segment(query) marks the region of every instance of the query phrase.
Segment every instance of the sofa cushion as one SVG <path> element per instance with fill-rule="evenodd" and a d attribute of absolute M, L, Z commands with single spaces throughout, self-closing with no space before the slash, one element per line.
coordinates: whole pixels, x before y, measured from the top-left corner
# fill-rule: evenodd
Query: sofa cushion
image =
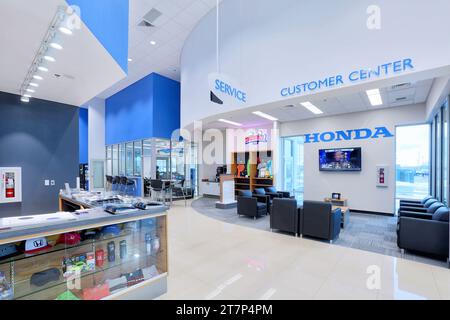
<path fill-rule="evenodd" d="M 449 222 L 449 208 L 445 207 L 440 207 L 440 208 L 436 210 L 432 217 L 432 220 L 447 222 Z"/>
<path fill-rule="evenodd" d="M 254 191 L 255 194 L 260 195 L 265 195 L 266 193 L 264 189 L 262 188 L 255 188 Z"/>
<path fill-rule="evenodd" d="M 430 199 L 428 200 L 424 203 L 424 207 L 426 208 L 430 207 L 433 203 L 439 202 L 435 199 Z"/>
<path fill-rule="evenodd" d="M 428 196 L 426 197 L 423 199 L 422 199 L 421 203 L 424 204 L 425 204 L 425 202 L 431 199 L 433 199 L 433 197 L 432 196 Z"/>
<path fill-rule="evenodd" d="M 435 213 L 436 210 L 444 206 L 444 204 L 440 202 L 436 202 L 431 205 L 431 206 L 427 208 L 427 213 Z"/>
<path fill-rule="evenodd" d="M 267 208 L 267 205 L 264 203 L 262 203 L 258 202 L 257 205 L 258 210 L 262 210 Z"/>
<path fill-rule="evenodd" d="M 252 192 L 249 190 L 240 190 L 239 193 L 240 196 L 245 197 L 252 197 Z"/>
<path fill-rule="evenodd" d="M 277 193 L 277 189 L 274 187 L 268 187 L 266 188 L 267 192 L 273 193 Z"/>

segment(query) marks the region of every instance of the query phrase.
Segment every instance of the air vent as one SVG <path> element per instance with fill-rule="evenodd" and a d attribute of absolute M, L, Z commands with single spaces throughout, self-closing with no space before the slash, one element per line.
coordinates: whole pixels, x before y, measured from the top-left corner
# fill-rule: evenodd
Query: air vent
<path fill-rule="evenodd" d="M 292 109 L 296 107 L 293 105 L 285 105 L 287 106 L 283 106 L 282 109 Z"/>
<path fill-rule="evenodd" d="M 412 84 L 409 82 L 407 83 L 403 83 L 395 85 L 394 85 L 390 88 L 393 90 L 405 89 L 411 87 Z"/>
<path fill-rule="evenodd" d="M 405 97 L 399 97 L 395 99 L 397 102 L 406 100 L 409 98 Z"/>
<path fill-rule="evenodd" d="M 156 9 L 153 8 L 148 12 L 144 16 L 138 26 L 147 27 L 155 27 L 155 22 L 162 14 L 161 12 Z"/>

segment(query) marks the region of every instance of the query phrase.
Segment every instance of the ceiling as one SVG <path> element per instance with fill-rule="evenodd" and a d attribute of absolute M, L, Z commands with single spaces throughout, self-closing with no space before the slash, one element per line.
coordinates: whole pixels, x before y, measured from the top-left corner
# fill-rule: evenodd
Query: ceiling
<path fill-rule="evenodd" d="M 331 97 L 309 100 L 323 112 L 325 112 L 321 115 L 315 115 L 299 104 L 295 104 L 266 108 L 262 111 L 276 118 L 281 122 L 297 121 L 317 117 L 322 117 L 340 114 L 356 112 L 418 104 L 426 102 L 434 81 L 433 79 L 415 81 L 413 82 L 405 82 L 392 86 L 381 88 L 380 91 L 383 101 L 383 105 L 375 107 L 371 105 L 365 91 L 341 95 L 335 95 Z M 272 122 L 255 115 L 247 110 L 243 110 L 219 116 L 222 118 L 240 123 L 242 123 L 245 127 L 256 126 L 270 125 Z M 213 120 L 203 125 L 204 128 L 212 128 L 223 129 L 231 126 L 228 124 Z"/>
<path fill-rule="evenodd" d="M 45 80 L 39 81 L 39 85 L 32 97 L 79 106 L 81 105 L 124 77 L 126 75 L 110 55 L 92 34 L 83 23 L 81 29 L 77 30 L 70 36 L 65 36 L 58 32 L 55 41 L 63 45 L 63 50 L 59 51 L 48 52 L 56 58 L 56 62 L 46 62 L 45 65 L 50 71 L 39 73 Z M 20 88 L 57 10 L 58 6 L 63 5 L 68 6 L 64 0 L 50 0 L 40 1 L 38 5 L 30 5 L 30 0 L 0 0 L 0 7 L 1 16 L 0 23 L 0 42 L 2 46 L 0 53 L 0 91 L 16 94 L 20 94 Z"/>
<path fill-rule="evenodd" d="M 105 99 L 125 88 L 137 81 L 153 72 L 155 72 L 172 79 L 179 81 L 180 77 L 180 55 L 185 41 L 191 31 L 200 20 L 204 16 L 211 10 L 216 7 L 217 0 L 130 0 L 129 27 L 129 58 L 133 60 L 129 62 L 128 76 L 100 94 L 99 97 Z M 152 22 L 153 27 L 140 26 L 144 16 L 152 9 L 156 9 L 162 14 Z M 155 44 L 151 43 L 154 40 Z"/>

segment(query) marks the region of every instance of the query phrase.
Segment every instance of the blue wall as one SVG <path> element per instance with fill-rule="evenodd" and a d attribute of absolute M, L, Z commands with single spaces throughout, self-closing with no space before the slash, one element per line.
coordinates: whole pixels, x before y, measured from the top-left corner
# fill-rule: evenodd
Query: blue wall
<path fill-rule="evenodd" d="M 106 130 L 106 144 L 108 145 L 145 138 L 157 137 L 158 138 L 170 138 L 173 131 L 180 127 L 180 83 L 157 74 L 153 73 L 119 92 L 106 100 L 105 122 Z"/>
<path fill-rule="evenodd" d="M 0 124 L 0 167 L 22 167 L 22 203 L 6 204 L 0 204 L 0 217 L 27 215 L 32 214 L 50 213 L 58 211 L 58 196 L 59 190 L 64 188 L 64 183 L 68 182 L 71 186 L 75 185 L 79 169 L 79 140 L 79 120 L 78 107 L 32 98 L 29 103 L 20 103 L 20 96 L 0 92 L 0 119 L 8 119 Z M 44 186 L 44 180 L 55 180 L 55 186 Z"/>
<path fill-rule="evenodd" d="M 126 73 L 128 73 L 128 39 L 129 17 L 129 0 L 67 0 L 68 5 L 74 5 L 79 7 L 82 20 L 90 30 Z"/>
<path fill-rule="evenodd" d="M 80 108 L 79 111 L 79 163 L 82 164 L 87 164 L 88 162 L 88 110 L 84 108 Z"/>

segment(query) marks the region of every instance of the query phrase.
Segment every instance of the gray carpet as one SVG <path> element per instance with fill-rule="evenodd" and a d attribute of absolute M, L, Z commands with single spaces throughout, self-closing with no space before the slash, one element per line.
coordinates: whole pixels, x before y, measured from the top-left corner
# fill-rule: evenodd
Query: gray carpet
<path fill-rule="evenodd" d="M 340 237 L 333 243 L 343 246 L 382 254 L 397 257 L 402 257 L 397 244 L 396 228 L 397 218 L 385 216 L 365 214 L 361 214 L 352 212 L 349 219 L 349 222 L 345 229 L 341 229 Z M 216 209 L 215 206 L 217 199 L 207 198 L 199 198 L 192 203 L 192 207 L 198 212 L 212 218 L 220 220 L 224 222 L 267 231 L 270 231 L 270 220 L 269 216 L 262 217 L 255 220 L 245 217 L 240 217 L 237 215 L 236 208 L 228 209 Z M 429 257 L 407 252 L 403 258 L 429 264 L 443 267 L 447 267 L 447 262 Z"/>

